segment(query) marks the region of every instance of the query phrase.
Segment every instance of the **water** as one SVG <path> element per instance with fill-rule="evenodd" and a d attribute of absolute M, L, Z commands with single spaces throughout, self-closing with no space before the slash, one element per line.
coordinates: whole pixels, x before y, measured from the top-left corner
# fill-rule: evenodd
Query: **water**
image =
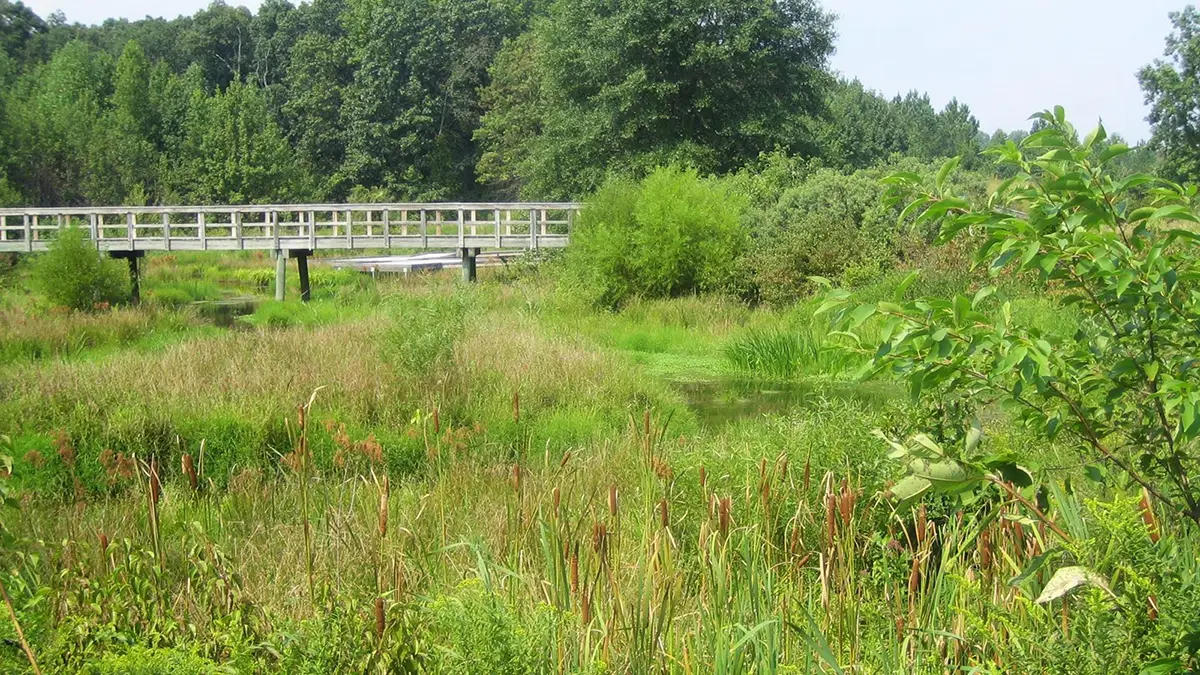
<path fill-rule="evenodd" d="M 893 398 L 899 394 L 895 387 L 884 383 L 865 383 L 843 382 L 828 383 L 798 382 L 772 382 L 732 377 L 714 379 L 673 382 L 704 426 L 719 427 L 738 420 L 766 416 L 784 416 L 811 406 L 819 399 L 840 399 L 861 401 L 868 404 Z"/>
<path fill-rule="evenodd" d="M 204 301 L 193 303 L 201 317 L 218 327 L 233 328 L 238 326 L 237 317 L 253 314 L 262 299 L 250 296 L 245 296 L 212 301 Z"/>

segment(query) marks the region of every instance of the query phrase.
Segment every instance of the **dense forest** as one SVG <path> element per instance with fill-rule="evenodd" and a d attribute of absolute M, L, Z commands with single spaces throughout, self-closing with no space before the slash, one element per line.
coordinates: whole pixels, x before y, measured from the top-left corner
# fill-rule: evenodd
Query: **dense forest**
<path fill-rule="evenodd" d="M 55 205 L 581 197 L 614 173 L 643 174 L 653 166 L 674 163 L 724 175 L 773 152 L 845 171 L 866 168 L 897 154 L 924 159 L 975 154 L 983 146 L 1022 134 L 982 133 L 968 106 L 955 100 L 939 111 L 918 91 L 891 99 L 831 72 L 828 61 L 836 43 L 835 18 L 813 1 L 703 0 L 684 2 L 667 14 L 652 0 L 613 3 L 599 0 L 322 0 L 294 5 L 286 0 L 266 0 L 257 13 L 218 1 L 188 18 L 107 21 L 101 26 L 72 25 L 60 12 L 41 18 L 19 2 L 0 1 L 0 205 Z"/>

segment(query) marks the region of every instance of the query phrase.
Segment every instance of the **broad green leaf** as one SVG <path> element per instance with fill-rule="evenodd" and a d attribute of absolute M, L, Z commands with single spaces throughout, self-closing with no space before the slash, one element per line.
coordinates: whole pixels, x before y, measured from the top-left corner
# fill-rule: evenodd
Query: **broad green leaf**
<path fill-rule="evenodd" d="M 896 288 L 894 294 L 894 300 L 898 303 L 903 302 L 904 295 L 921 273 L 919 270 L 915 270 L 906 275 L 905 277 Z"/>
<path fill-rule="evenodd" d="M 943 191 L 948 175 L 958 167 L 961 161 L 961 156 L 949 160 L 942 165 L 936 175 L 935 180 L 936 187 L 939 193 Z"/>
<path fill-rule="evenodd" d="M 945 459 L 936 462 L 919 458 L 913 460 L 909 466 L 912 475 L 928 480 L 937 491 L 951 494 L 955 494 L 969 489 L 978 483 L 983 477 L 981 473 L 955 460 Z"/>
<path fill-rule="evenodd" d="M 1102 151 L 1098 161 L 1102 166 L 1110 161 L 1131 151 L 1131 150 L 1127 145 L 1121 144 L 1113 144 Z"/>
<path fill-rule="evenodd" d="M 1058 569 L 1036 600 L 1036 604 L 1044 604 L 1063 597 L 1080 586 L 1093 585 L 1106 591 L 1110 596 L 1115 597 L 1108 585 L 1107 580 L 1101 575 L 1082 566 L 1071 566 Z"/>
<path fill-rule="evenodd" d="M 849 327 L 852 329 L 859 327 L 863 323 L 877 313 L 877 305 L 864 304 L 860 306 L 851 313 L 850 318 L 850 323 Z"/>
<path fill-rule="evenodd" d="M 1060 554 L 1061 550 L 1057 548 L 1050 548 L 1032 559 L 1022 572 L 1012 578 L 1009 582 L 1009 586 L 1017 586 L 1034 575 L 1043 568 L 1046 563 L 1052 558 Z"/>
<path fill-rule="evenodd" d="M 902 479 L 885 491 L 884 496 L 899 502 L 899 506 L 908 506 L 930 490 L 934 486 L 931 482 L 923 478 L 911 475 Z"/>

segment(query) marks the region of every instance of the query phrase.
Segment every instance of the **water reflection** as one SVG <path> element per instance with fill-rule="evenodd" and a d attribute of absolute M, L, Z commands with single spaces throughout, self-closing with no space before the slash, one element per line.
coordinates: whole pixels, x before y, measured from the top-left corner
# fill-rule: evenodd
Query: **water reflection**
<path fill-rule="evenodd" d="M 865 404 L 878 403 L 894 398 L 902 393 L 895 385 L 884 382 L 773 382 L 732 377 L 693 381 L 677 381 L 673 382 L 704 426 L 717 427 L 740 419 L 761 416 L 784 416 L 795 410 L 811 406 L 816 400 L 833 398 L 859 401 Z"/>

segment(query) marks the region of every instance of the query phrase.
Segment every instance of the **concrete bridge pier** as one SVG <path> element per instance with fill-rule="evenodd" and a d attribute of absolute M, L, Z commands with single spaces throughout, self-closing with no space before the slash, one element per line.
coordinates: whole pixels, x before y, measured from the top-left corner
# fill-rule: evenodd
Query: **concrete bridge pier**
<path fill-rule="evenodd" d="M 462 270 L 462 277 L 465 282 L 475 282 L 477 279 L 477 257 L 480 251 L 478 248 L 461 248 Z"/>
<path fill-rule="evenodd" d="M 115 259 L 124 259 L 128 261 L 131 289 L 131 304 L 136 305 L 140 305 L 140 282 L 139 259 L 145 256 L 145 251 L 141 250 L 131 250 L 121 251 L 110 251 L 110 256 Z"/>
<path fill-rule="evenodd" d="M 275 250 L 276 267 L 275 290 L 275 300 L 280 303 L 285 299 L 286 281 L 286 273 L 287 253 L 282 250 Z"/>

